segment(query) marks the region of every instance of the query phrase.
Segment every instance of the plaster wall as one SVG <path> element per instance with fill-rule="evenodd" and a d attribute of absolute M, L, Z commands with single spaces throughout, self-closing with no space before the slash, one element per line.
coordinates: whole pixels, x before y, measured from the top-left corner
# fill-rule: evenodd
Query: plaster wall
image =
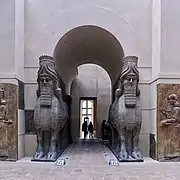
<path fill-rule="evenodd" d="M 105 0 L 92 1 L 86 0 L 85 1 L 55 0 L 53 2 L 46 0 L 27 0 L 25 3 L 25 34 L 26 38 L 25 51 L 25 67 L 38 67 L 38 62 L 37 60 L 40 54 L 46 53 L 51 55 L 52 54 L 58 40 L 66 33 L 70 30 L 76 27 L 84 25 L 95 25 L 103 28 L 111 32 L 119 41 L 124 49 L 126 55 L 138 55 L 140 59 L 141 66 L 151 67 L 151 0 L 143 0 L 145 1 L 138 0 L 134 2 L 130 0 L 126 0 L 120 1 L 116 0 L 112 2 Z"/>
<path fill-rule="evenodd" d="M 0 3 L 0 13 L 1 11 L 0 21 L 1 25 L 2 25 L 0 33 L 0 40 L 1 38 L 0 47 L 1 51 L 0 52 L 0 58 L 2 62 L 0 68 L 0 77 L 1 81 L 3 81 L 2 79 L 14 79 L 18 79 L 23 80 L 24 76 L 24 0 L 2 0 Z M 13 80 L 11 81 L 15 83 Z"/>
<path fill-rule="evenodd" d="M 6 74 L 12 74 L 15 72 L 15 68 L 14 55 L 15 51 L 14 47 L 15 43 L 15 22 L 14 18 L 15 12 L 15 1 L 13 0 L 2 0 L 0 4 L 0 13 L 1 11 L 0 20 L 1 25 L 0 37 L 1 41 L 0 42 L 0 58 L 2 63 L 1 64 L 0 69 L 1 77 L 6 76 Z"/>
<path fill-rule="evenodd" d="M 162 44 L 161 49 L 161 73 L 169 75 L 170 74 L 179 78 L 180 78 L 180 72 L 179 74 L 180 66 L 179 54 L 180 40 L 180 33 L 179 35 L 180 27 L 180 23 L 178 23 L 180 15 L 179 14 L 180 2 L 178 1 L 173 1 L 171 2 L 167 0 L 161 2 L 161 40 Z"/>

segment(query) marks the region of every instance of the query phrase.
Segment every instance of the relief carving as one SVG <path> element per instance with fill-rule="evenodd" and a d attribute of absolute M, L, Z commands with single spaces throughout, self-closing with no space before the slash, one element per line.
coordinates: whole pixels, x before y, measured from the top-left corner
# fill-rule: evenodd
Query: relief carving
<path fill-rule="evenodd" d="M 166 109 L 162 109 L 161 112 L 165 117 L 165 119 L 163 120 L 161 120 L 160 125 L 162 127 L 170 125 L 173 125 L 177 127 L 180 127 L 180 103 L 178 101 L 177 95 L 175 94 L 170 94 L 167 99 L 167 107 Z"/>
<path fill-rule="evenodd" d="M 18 155 L 16 154 L 18 153 L 17 149 L 18 139 L 17 140 L 18 134 L 18 130 L 17 126 L 18 120 L 17 114 L 18 110 L 18 86 L 13 84 L 5 83 L 1 84 L 0 85 L 0 160 L 17 160 Z"/>
<path fill-rule="evenodd" d="M 11 124 L 14 122 L 11 120 L 9 120 L 7 114 L 8 116 L 8 109 L 6 100 L 4 98 L 4 90 L 2 87 L 0 90 L 0 122 L 2 123 L 6 123 Z"/>
<path fill-rule="evenodd" d="M 157 87 L 157 139 L 157 147 L 156 145 L 157 151 L 157 159 L 160 161 L 180 161 L 180 140 L 179 142 L 180 127 L 180 84 L 158 84 Z"/>

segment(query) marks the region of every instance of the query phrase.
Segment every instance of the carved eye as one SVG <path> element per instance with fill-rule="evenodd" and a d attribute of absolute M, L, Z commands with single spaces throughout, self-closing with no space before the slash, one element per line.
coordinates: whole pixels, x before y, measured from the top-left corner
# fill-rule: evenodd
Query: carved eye
<path fill-rule="evenodd" d="M 134 80 L 131 76 L 130 78 L 129 76 L 128 81 L 132 82 Z"/>

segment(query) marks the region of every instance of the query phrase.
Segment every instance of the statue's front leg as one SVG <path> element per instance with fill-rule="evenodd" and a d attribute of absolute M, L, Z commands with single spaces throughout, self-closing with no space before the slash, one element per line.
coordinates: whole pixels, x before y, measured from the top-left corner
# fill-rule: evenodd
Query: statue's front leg
<path fill-rule="evenodd" d="M 125 133 L 125 129 L 124 128 L 120 128 L 119 130 L 118 128 L 119 138 L 120 136 L 121 145 L 119 154 L 119 158 L 122 160 L 127 160 L 128 158 L 128 154 L 126 148 L 126 144 Z"/>
<path fill-rule="evenodd" d="M 142 159 L 142 156 L 138 146 L 139 142 L 139 136 L 141 127 L 141 123 L 140 125 L 139 123 L 133 131 L 133 148 L 132 157 L 136 159 Z"/>
<path fill-rule="evenodd" d="M 57 150 L 57 138 L 58 130 L 56 129 L 52 129 L 51 132 L 51 140 L 50 149 L 48 153 L 47 158 L 49 160 L 53 160 L 54 162 L 57 158 L 57 153 L 58 155 Z"/>
<path fill-rule="evenodd" d="M 62 147 L 63 149 L 67 147 L 68 145 L 68 138 L 67 140 L 68 136 L 68 123 L 66 120 L 66 122 L 63 129 L 62 130 L 62 140 L 61 138 L 62 143 Z"/>
<path fill-rule="evenodd" d="M 120 142 L 119 137 L 117 132 L 116 141 L 115 142 L 116 150 L 114 151 L 119 152 L 120 146 Z"/>
<path fill-rule="evenodd" d="M 35 159 L 39 159 L 43 158 L 44 154 L 43 149 L 43 131 L 40 129 L 38 129 L 36 133 L 37 133 L 37 147 L 36 152 L 34 157 Z"/>
<path fill-rule="evenodd" d="M 133 150 L 132 147 L 132 133 L 133 133 L 131 130 L 126 132 L 127 134 L 127 149 L 129 157 L 129 159 L 132 159 L 132 156 L 131 155 Z"/>
<path fill-rule="evenodd" d="M 110 126 L 111 128 L 111 145 L 114 150 L 116 147 L 116 141 L 115 132 L 114 128 Z"/>

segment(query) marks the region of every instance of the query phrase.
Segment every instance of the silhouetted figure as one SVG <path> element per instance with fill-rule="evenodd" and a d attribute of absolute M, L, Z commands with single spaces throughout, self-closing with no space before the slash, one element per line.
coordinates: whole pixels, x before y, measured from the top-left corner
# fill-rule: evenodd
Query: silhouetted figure
<path fill-rule="evenodd" d="M 87 122 L 86 119 L 82 125 L 82 130 L 84 133 L 84 138 L 85 140 L 88 133 L 87 126 Z"/>
<path fill-rule="evenodd" d="M 105 140 L 106 138 L 106 133 L 107 135 L 106 128 L 106 120 L 103 120 L 101 124 L 101 132 L 102 140 Z"/>
<path fill-rule="evenodd" d="M 93 138 L 93 134 L 94 128 L 92 123 L 91 121 L 88 127 L 89 134 L 90 138 L 94 139 Z"/>

